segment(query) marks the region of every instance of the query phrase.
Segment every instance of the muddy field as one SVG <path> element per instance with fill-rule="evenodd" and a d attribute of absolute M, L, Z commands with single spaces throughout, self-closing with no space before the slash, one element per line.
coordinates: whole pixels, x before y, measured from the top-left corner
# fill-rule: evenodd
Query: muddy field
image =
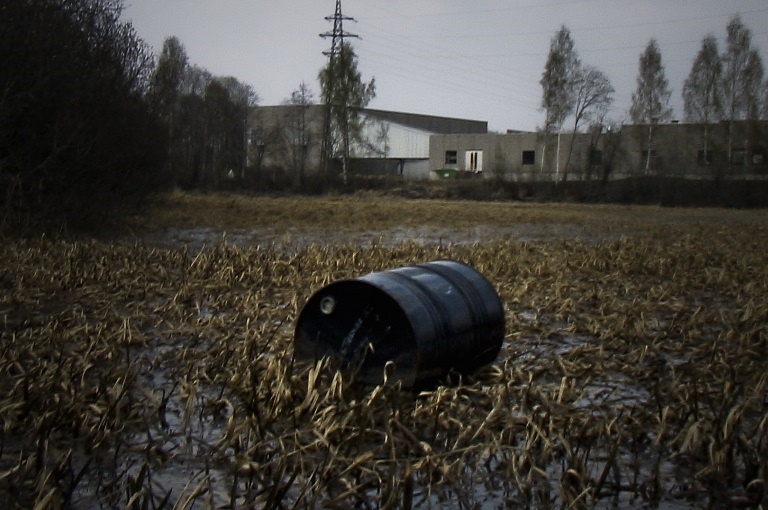
<path fill-rule="evenodd" d="M 0 498 L 7 508 L 500 508 L 523 506 L 542 508 L 755 508 L 768 506 L 768 214 L 764 211 L 691 210 L 627 207 L 422 201 L 365 196 L 301 199 L 175 195 L 135 221 L 133 230 L 96 240 L 6 239 L 2 246 L 0 310 Z M 493 283 L 504 303 L 507 333 L 500 355 L 494 364 L 463 380 L 417 392 L 390 385 L 363 387 L 348 383 L 322 362 L 308 367 L 292 360 L 293 330 L 298 313 L 312 292 L 335 280 L 437 259 L 456 259 L 474 266 Z"/>

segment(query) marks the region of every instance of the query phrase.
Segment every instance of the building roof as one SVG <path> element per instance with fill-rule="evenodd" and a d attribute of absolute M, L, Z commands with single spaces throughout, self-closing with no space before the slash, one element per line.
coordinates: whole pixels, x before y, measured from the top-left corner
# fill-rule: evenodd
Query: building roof
<path fill-rule="evenodd" d="M 385 122 L 396 124 L 432 134 L 484 134 L 488 132 L 488 123 L 485 121 L 419 114 L 365 108 L 360 112 L 369 117 Z M 279 112 L 286 112 L 294 108 L 307 108 L 300 105 L 274 105 L 270 106 L 256 106 L 253 111 L 269 112 L 274 115 Z M 309 106 L 311 116 L 320 116 L 321 104 L 314 104 Z"/>
<path fill-rule="evenodd" d="M 429 132 L 436 134 L 484 134 L 488 132 L 488 123 L 484 121 L 439 116 L 371 109 L 364 109 L 363 112 L 367 115 L 378 119 Z"/>

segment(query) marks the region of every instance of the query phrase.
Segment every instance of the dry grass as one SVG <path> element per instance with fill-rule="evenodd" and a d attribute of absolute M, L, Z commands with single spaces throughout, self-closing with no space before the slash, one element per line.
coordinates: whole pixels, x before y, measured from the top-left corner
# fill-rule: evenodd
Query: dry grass
<path fill-rule="evenodd" d="M 520 224 L 546 225 L 551 224 L 572 224 L 593 226 L 597 228 L 623 228 L 630 224 L 644 226 L 670 222 L 675 223 L 719 222 L 752 217 L 756 213 L 706 209 L 692 209 L 678 210 L 656 207 L 571 204 L 551 204 L 516 202 L 480 202 L 452 200 L 410 200 L 369 192 L 360 192 L 352 196 L 320 197 L 287 196 L 283 197 L 250 197 L 241 195 L 195 194 L 176 192 L 156 199 L 147 214 L 138 219 L 142 225 L 152 228 L 172 226 L 180 228 L 209 227 L 221 230 L 248 229 L 267 227 L 282 229 L 294 228 L 362 230 L 381 230 L 409 225 L 426 225 L 456 228 L 479 225 L 506 226 Z"/>
<path fill-rule="evenodd" d="M 220 243 L 201 252 L 129 242 L 10 240 L 2 245 L 0 312 L 0 498 L 13 508 L 102 507 L 162 508 L 262 507 L 267 508 L 420 508 L 641 506 L 668 503 L 717 507 L 768 506 L 768 366 L 768 219 L 763 212 L 689 211 L 637 208 L 393 201 L 375 196 L 305 200 L 173 195 L 174 210 L 153 212 L 151 225 L 204 225 L 225 229 L 264 225 L 325 229 L 384 230 L 406 220 L 460 229 L 474 222 L 495 225 L 515 223 L 588 225 L 590 238 L 524 242 L 509 238 L 465 245 L 400 243 L 396 245 L 310 244 L 297 249 L 251 248 Z M 461 384 L 415 394 L 393 387 L 355 388 L 321 366 L 297 367 L 291 360 L 293 321 L 311 292 L 333 280 L 437 258 L 454 258 L 475 266 L 497 287 L 507 310 L 507 340 L 497 363 Z"/>

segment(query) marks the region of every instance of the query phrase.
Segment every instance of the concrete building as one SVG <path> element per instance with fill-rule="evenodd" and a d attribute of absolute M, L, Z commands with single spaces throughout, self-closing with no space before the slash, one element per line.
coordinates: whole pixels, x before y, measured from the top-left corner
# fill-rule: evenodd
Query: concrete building
<path fill-rule="evenodd" d="M 463 134 L 433 135 L 430 139 L 430 171 L 435 178 L 446 178 L 461 175 L 475 175 L 517 181 L 533 181 L 615 179 L 646 175 L 659 175 L 701 179 L 725 178 L 736 179 L 768 179 L 768 121 L 750 122 L 741 121 L 733 123 L 725 122 L 711 125 L 674 123 L 654 125 L 628 125 L 615 132 L 544 135 L 540 133 L 518 132 L 503 134 Z"/>
<path fill-rule="evenodd" d="M 530 132 L 487 133 L 487 122 L 481 121 L 369 109 L 360 112 L 364 120 L 363 143 L 354 145 L 349 170 L 351 174 L 396 175 L 411 180 L 441 179 L 460 176 L 491 177 L 515 181 L 533 181 L 617 179 L 647 175 L 660 175 L 699 179 L 768 179 L 768 121 L 723 122 L 711 125 L 671 123 L 652 125 L 626 125 L 615 131 L 552 135 Z M 258 106 L 250 112 L 248 166 L 258 172 L 269 173 L 298 182 L 319 169 L 324 118 L 323 105 Z"/>
<path fill-rule="evenodd" d="M 367 174 L 400 175 L 408 179 L 428 179 L 431 175 L 429 162 L 431 137 L 436 134 L 471 133 L 478 134 L 487 133 L 487 122 L 371 109 L 361 111 L 364 143 L 354 145 L 351 149 L 350 173 Z M 324 109 L 322 105 L 281 105 L 256 107 L 251 111 L 249 119 L 249 135 L 248 166 L 262 172 L 279 173 L 300 183 L 305 176 L 317 171 L 320 165 L 324 118 Z"/>

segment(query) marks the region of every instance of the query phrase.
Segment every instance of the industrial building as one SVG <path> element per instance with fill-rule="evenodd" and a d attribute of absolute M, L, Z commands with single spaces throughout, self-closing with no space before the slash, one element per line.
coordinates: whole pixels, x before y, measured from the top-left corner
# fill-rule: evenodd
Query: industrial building
<path fill-rule="evenodd" d="M 350 173 L 400 175 L 407 179 L 429 179 L 431 171 L 429 164 L 431 136 L 453 134 L 487 134 L 487 122 L 481 121 L 370 109 L 365 109 L 360 112 L 363 123 L 363 144 L 356 144 L 351 149 Z M 303 176 L 320 169 L 321 148 L 324 122 L 324 109 L 322 105 L 281 105 L 277 106 L 260 106 L 252 109 L 249 120 L 249 135 L 248 166 L 262 172 L 282 172 L 300 182 Z"/>
<path fill-rule="evenodd" d="M 625 125 L 618 129 L 587 133 L 544 134 L 527 132 L 500 134 L 467 134 L 433 135 L 430 139 L 430 167 L 434 178 L 476 174 L 515 181 L 607 180 L 650 175 L 702 179 L 768 179 L 768 121 L 739 121 L 706 125 L 673 123 L 649 125 Z"/>
<path fill-rule="evenodd" d="M 398 176 L 410 180 L 441 179 L 463 177 L 494 178 L 515 181 L 607 180 L 649 175 L 704 179 L 768 179 L 768 121 L 723 122 L 709 125 L 673 123 L 646 125 L 629 125 L 585 133 L 544 134 L 539 132 L 488 133 L 487 122 L 482 121 L 370 109 L 361 112 L 364 143 L 353 145 L 349 170 L 353 174 Z M 259 172 L 279 172 L 298 182 L 320 168 L 324 113 L 323 105 L 258 106 L 251 111 L 248 166 Z"/>

